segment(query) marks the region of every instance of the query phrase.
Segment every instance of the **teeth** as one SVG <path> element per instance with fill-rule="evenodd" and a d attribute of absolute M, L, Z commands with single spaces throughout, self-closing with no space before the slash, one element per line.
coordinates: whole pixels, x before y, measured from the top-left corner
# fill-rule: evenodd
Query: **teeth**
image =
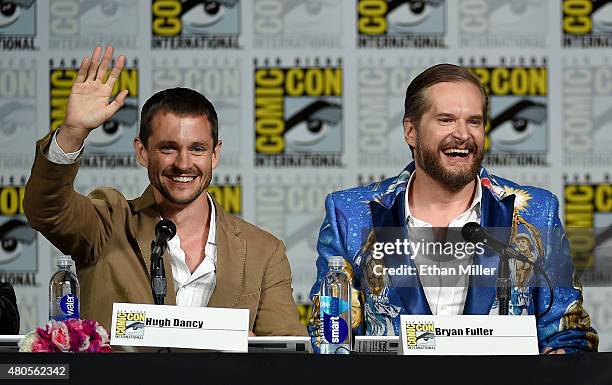
<path fill-rule="evenodd" d="M 469 154 L 469 150 L 467 149 L 459 149 L 451 148 L 453 149 L 449 149 L 442 151 L 446 154 L 451 154 L 455 153 L 462 154 Z"/>
<path fill-rule="evenodd" d="M 196 177 L 190 176 L 173 176 L 172 179 L 174 182 L 187 183 L 193 180 Z"/>

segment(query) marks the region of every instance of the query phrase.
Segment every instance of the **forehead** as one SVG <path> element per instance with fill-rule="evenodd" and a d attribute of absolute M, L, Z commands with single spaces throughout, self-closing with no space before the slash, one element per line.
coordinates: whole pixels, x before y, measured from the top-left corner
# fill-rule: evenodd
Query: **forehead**
<path fill-rule="evenodd" d="M 439 113 L 444 112 L 454 112 L 448 110 L 459 110 L 470 114 L 477 113 L 481 115 L 484 101 L 480 89 L 475 85 L 465 80 L 460 82 L 445 82 L 437 83 L 428 88 L 425 93 L 428 104 L 428 110 Z"/>
<path fill-rule="evenodd" d="M 208 141 L 212 141 L 212 127 L 206 115 L 178 115 L 172 112 L 162 110 L 155 113 L 151 121 L 151 130 L 148 138 L 155 140 L 175 140 Z"/>

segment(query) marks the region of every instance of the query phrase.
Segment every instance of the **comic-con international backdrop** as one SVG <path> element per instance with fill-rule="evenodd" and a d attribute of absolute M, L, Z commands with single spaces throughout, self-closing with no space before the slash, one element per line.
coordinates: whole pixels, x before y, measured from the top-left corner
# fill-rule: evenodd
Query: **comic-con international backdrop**
<path fill-rule="evenodd" d="M 332 191 L 396 175 L 411 158 L 402 135 L 403 96 L 410 81 L 424 68 L 443 61 L 469 66 L 485 84 L 490 94 L 490 122 L 486 128 L 487 166 L 499 175 L 552 190 L 560 199 L 562 220 L 583 231 L 571 234 L 575 262 L 585 282 L 585 304 L 601 337 L 601 350 L 612 350 L 612 302 L 609 276 L 602 275 L 612 264 L 594 253 L 584 234 L 612 226 L 612 188 L 609 175 L 612 164 L 612 1 L 562 0 L 425 0 L 421 1 L 359 0 L 213 0 L 199 1 L 161 0 L 0 0 L 0 280 L 13 282 L 17 291 L 23 332 L 46 320 L 48 313 L 48 283 L 58 251 L 28 226 L 21 204 L 34 153 L 35 140 L 62 124 L 67 97 L 79 62 L 97 44 L 111 44 L 129 59 L 114 91 L 130 90 L 124 107 L 89 138 L 75 188 L 84 194 L 100 184 L 118 187 L 127 197 L 137 197 L 147 184 L 147 173 L 136 164 L 130 143 L 137 133 L 139 108 L 154 91 L 181 85 L 199 90 L 212 100 L 220 115 L 220 137 L 224 140 L 221 167 L 217 170 L 210 191 L 226 209 L 274 233 L 286 243 L 292 268 L 294 293 L 305 319 L 309 290 L 315 276 L 316 238 L 323 216 L 324 195 Z M 610 231 L 597 238 L 603 245 Z"/>

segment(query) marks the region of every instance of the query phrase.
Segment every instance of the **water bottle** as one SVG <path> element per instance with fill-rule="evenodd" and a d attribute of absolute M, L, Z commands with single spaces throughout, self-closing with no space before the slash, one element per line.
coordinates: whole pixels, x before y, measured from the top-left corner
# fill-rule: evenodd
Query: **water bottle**
<path fill-rule="evenodd" d="M 80 306 L 79 302 L 80 296 L 80 286 L 76 275 L 71 271 L 72 261 L 71 256 L 60 256 L 57 260 L 58 271 L 51 277 L 49 285 L 49 319 L 53 319 L 59 321 L 64 321 L 71 318 L 79 318 L 80 314 Z"/>
<path fill-rule="evenodd" d="M 351 321 L 351 283 L 349 279 L 342 269 L 345 260 L 340 256 L 333 256 L 328 259 L 328 264 L 329 270 L 323 279 L 321 287 L 320 304 L 320 348 L 321 354 L 349 354 L 351 349 L 352 336 Z"/>

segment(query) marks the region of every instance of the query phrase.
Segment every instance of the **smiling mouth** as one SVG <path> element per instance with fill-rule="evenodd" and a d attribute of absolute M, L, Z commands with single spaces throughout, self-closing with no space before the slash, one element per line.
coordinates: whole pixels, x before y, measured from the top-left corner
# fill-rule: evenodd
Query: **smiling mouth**
<path fill-rule="evenodd" d="M 448 148 L 444 150 L 443 149 L 443 154 L 453 159 L 460 159 L 465 158 L 469 156 L 471 152 L 469 149 L 465 148 Z"/>
<path fill-rule="evenodd" d="M 193 176 L 165 176 L 174 182 L 175 183 L 182 184 L 186 184 L 191 182 L 197 177 Z"/>

